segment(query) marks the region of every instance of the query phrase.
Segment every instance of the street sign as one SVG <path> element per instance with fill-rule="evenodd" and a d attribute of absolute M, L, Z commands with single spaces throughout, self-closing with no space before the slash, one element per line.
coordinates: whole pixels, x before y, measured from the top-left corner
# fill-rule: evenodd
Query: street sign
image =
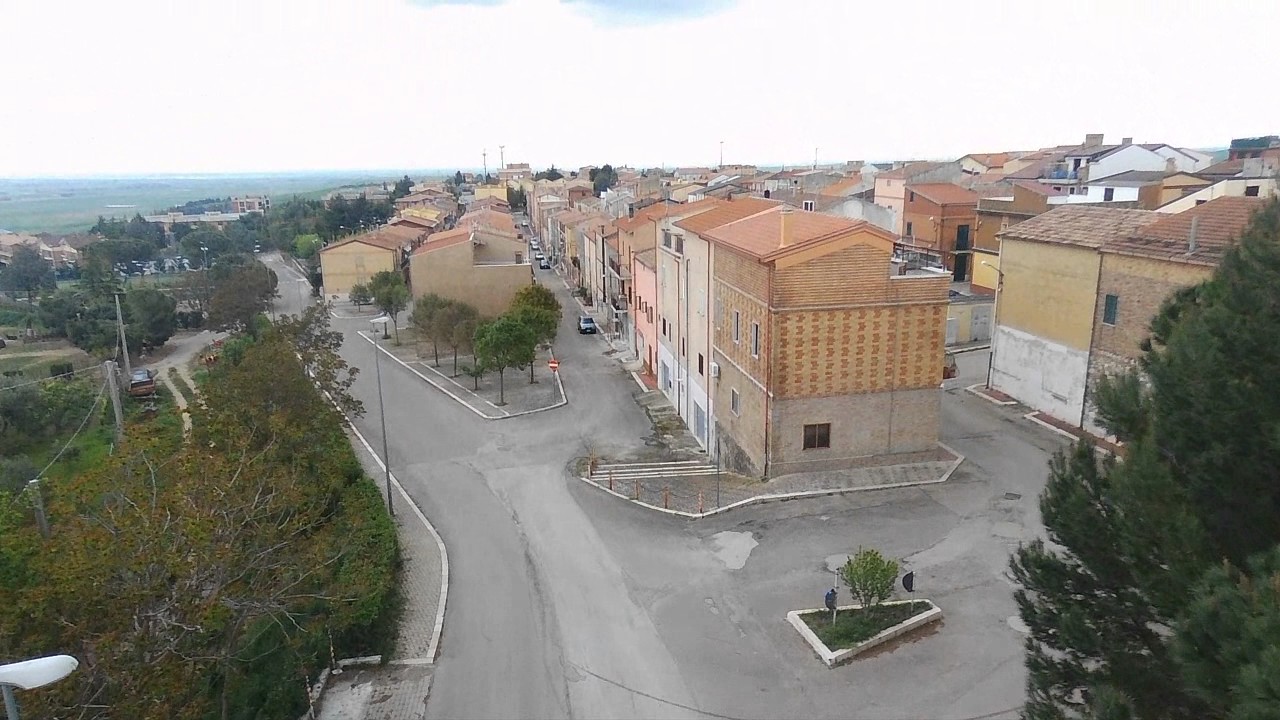
<path fill-rule="evenodd" d="M 902 579 L 902 584 L 904 589 L 909 592 L 914 592 L 914 579 L 915 581 L 914 570 L 904 575 Z"/>
<path fill-rule="evenodd" d="M 554 372 L 558 371 L 559 365 L 559 361 L 555 359 L 548 360 L 548 366 L 550 370 Z"/>

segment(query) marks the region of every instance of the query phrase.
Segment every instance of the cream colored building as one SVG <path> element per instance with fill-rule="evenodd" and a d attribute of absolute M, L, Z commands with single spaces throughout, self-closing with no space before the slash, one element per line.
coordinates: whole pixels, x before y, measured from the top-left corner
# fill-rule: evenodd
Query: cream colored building
<path fill-rule="evenodd" d="M 414 300 L 432 293 L 475 307 L 483 317 L 495 317 L 505 312 L 517 291 L 533 282 L 533 273 L 524 242 L 482 227 L 465 226 L 432 235 L 410 256 L 410 282 Z"/>
<path fill-rule="evenodd" d="M 411 242 L 399 235 L 380 230 L 354 236 L 329 245 L 322 249 L 319 254 L 323 279 L 324 296 L 345 298 L 354 285 L 369 281 L 377 272 L 398 270 L 402 259 L 411 246 Z"/>

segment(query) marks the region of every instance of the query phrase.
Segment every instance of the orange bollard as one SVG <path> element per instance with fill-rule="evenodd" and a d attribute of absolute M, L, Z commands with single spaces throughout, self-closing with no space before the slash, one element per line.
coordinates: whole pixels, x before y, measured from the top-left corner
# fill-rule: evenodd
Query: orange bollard
<path fill-rule="evenodd" d="M 699 490 L 698 497 L 698 513 L 700 514 L 704 513 L 704 500 L 703 493 Z"/>
<path fill-rule="evenodd" d="M 663 505 L 664 509 L 669 509 L 670 491 L 669 487 L 664 486 L 663 491 Z"/>

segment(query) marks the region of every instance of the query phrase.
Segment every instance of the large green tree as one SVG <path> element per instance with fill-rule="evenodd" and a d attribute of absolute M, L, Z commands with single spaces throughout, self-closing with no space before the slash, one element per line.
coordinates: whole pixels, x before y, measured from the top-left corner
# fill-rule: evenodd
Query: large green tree
<path fill-rule="evenodd" d="M 429 293 L 417 299 L 414 304 L 414 308 L 410 316 L 410 322 L 417 332 L 418 338 L 431 340 L 434 357 L 434 365 L 439 368 L 439 346 L 448 339 L 441 331 L 446 325 L 437 321 L 438 316 L 454 302 L 435 293 Z"/>
<path fill-rule="evenodd" d="M 210 298 L 209 321 L 214 327 L 244 331 L 255 337 L 259 331 L 257 317 L 266 311 L 275 294 L 275 282 L 274 273 L 264 266 L 256 263 L 235 267 L 225 277 L 215 281 L 215 288 Z"/>
<path fill-rule="evenodd" d="M 176 300 L 169 295 L 151 288 L 134 288 L 129 291 L 126 296 L 130 317 L 130 326 L 141 341 L 143 347 L 154 348 L 163 345 L 174 333 L 177 323 Z"/>
<path fill-rule="evenodd" d="M 1028 687 L 1027 717 L 1272 718 L 1280 716 L 1274 672 L 1264 681 L 1260 675 L 1276 667 L 1274 614 L 1243 588 L 1271 583 L 1280 536 L 1280 398 L 1269 391 L 1280 363 L 1280 200 L 1258 213 L 1208 282 L 1173 295 L 1153 322 L 1140 370 L 1105 381 L 1096 399 L 1103 422 L 1126 444 L 1123 462 L 1099 461 L 1087 442 L 1057 457 L 1040 504 L 1050 543 L 1038 541 L 1019 549 L 1012 562 L 1021 616 L 1032 632 L 1027 643 Z"/>
<path fill-rule="evenodd" d="M 54 288 L 56 284 L 52 264 L 43 258 L 35 248 L 24 244 L 16 247 L 13 252 L 11 260 L 8 265 L 0 266 L 0 290 L 14 294 L 23 292 L 31 303 L 40 292 Z"/>
<path fill-rule="evenodd" d="M 487 368 L 498 372 L 500 391 L 499 404 L 505 404 L 505 394 L 504 375 L 505 370 L 513 368 L 519 369 L 533 362 L 538 341 L 536 331 L 518 318 L 508 314 L 480 327 L 474 340 L 474 351 L 477 361 Z"/>
<path fill-rule="evenodd" d="M 368 289 L 375 306 L 388 317 L 395 331 L 395 342 L 399 345 L 398 332 L 398 315 L 407 308 L 410 298 L 410 294 L 401 273 L 394 271 L 380 271 L 371 278 L 368 284 Z M 386 337 L 384 325 L 384 338 Z"/>
<path fill-rule="evenodd" d="M 444 306 L 433 315 L 433 326 L 430 333 L 433 338 L 438 337 L 453 351 L 453 376 L 458 376 L 458 355 L 460 350 L 471 348 L 480 320 L 479 312 L 471 305 L 460 302 L 453 302 Z"/>

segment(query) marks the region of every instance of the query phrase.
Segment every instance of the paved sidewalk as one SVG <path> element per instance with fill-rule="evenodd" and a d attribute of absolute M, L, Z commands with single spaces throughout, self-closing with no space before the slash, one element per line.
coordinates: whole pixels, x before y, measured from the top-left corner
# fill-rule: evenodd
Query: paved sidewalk
<path fill-rule="evenodd" d="M 442 579 L 447 559 L 441 555 L 437 537 L 415 510 L 406 494 L 393 487 L 396 524 L 401 552 L 400 592 L 403 605 L 394 655 L 387 664 L 375 667 L 349 668 L 333 676 L 320 700 L 318 720 L 419 720 L 424 717 L 440 630 Z M 353 433 L 352 443 L 367 473 L 383 488 L 383 468 L 369 448 Z"/>

